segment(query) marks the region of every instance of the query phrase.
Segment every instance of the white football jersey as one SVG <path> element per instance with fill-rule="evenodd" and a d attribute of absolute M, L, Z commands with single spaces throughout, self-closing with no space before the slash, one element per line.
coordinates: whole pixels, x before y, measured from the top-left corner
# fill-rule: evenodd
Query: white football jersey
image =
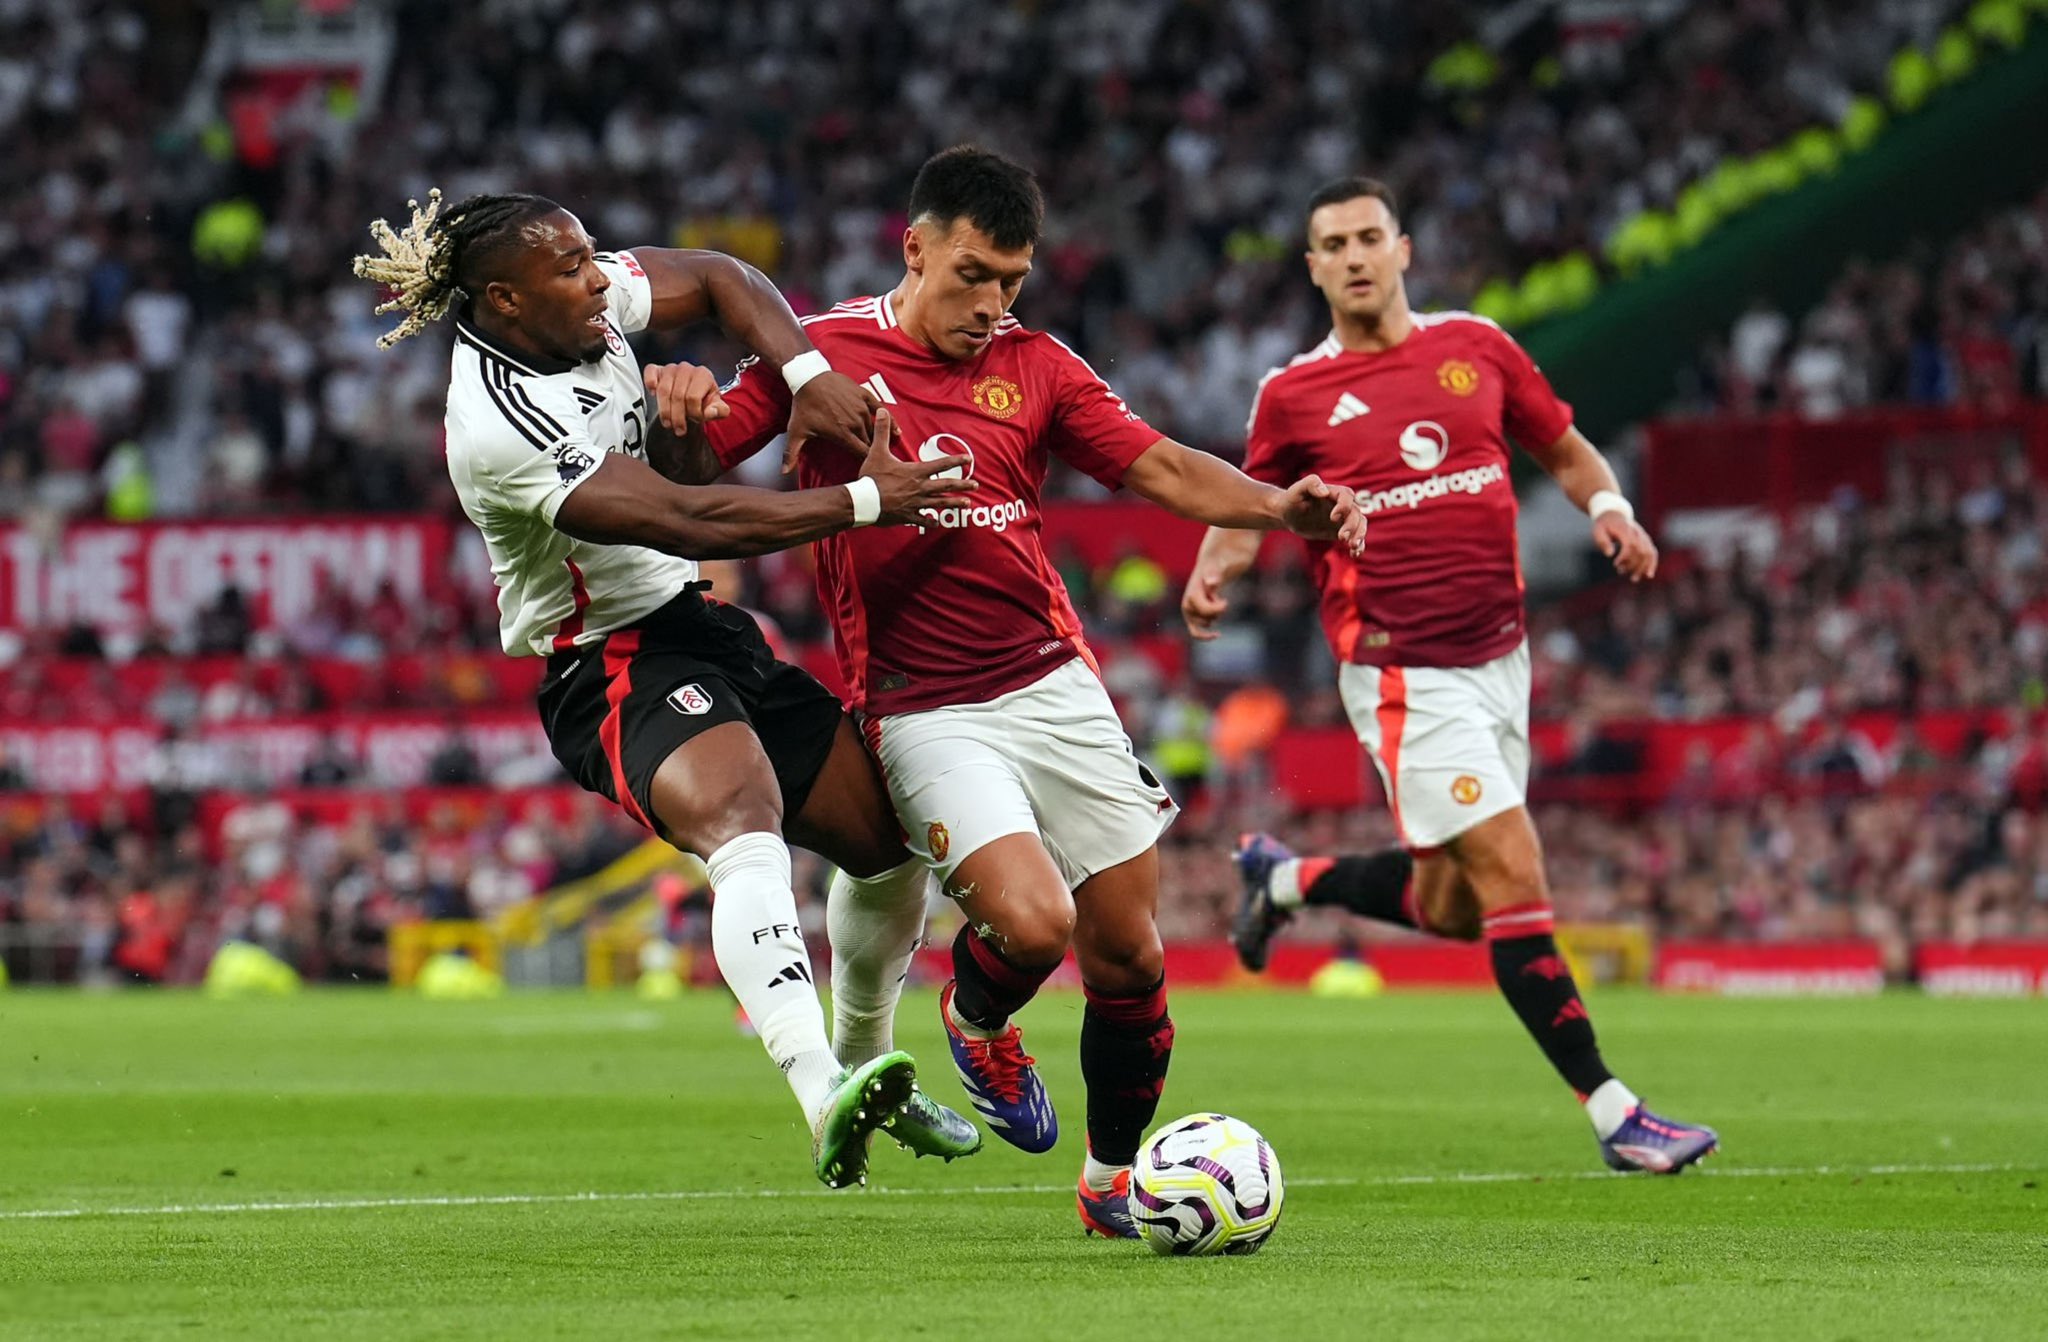
<path fill-rule="evenodd" d="M 670 600 L 698 575 L 696 563 L 638 546 L 601 545 L 575 539 L 555 529 L 554 520 L 564 499 L 594 473 L 604 453 L 619 452 L 646 460 L 645 440 L 649 414 L 641 369 L 624 336 L 645 329 L 651 308 L 651 285 L 630 252 L 596 254 L 608 277 L 607 354 L 584 364 L 550 361 L 508 348 L 458 317 L 446 417 L 447 466 L 465 512 L 483 533 L 499 595 L 501 642 L 508 655 L 543 655 L 584 644 L 636 620 Z"/>

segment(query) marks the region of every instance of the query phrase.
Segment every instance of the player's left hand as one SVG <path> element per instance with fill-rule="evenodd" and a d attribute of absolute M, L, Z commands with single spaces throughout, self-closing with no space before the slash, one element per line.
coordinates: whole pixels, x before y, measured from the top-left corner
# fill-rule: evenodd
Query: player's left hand
<path fill-rule="evenodd" d="M 667 365 L 647 365 L 643 371 L 643 379 L 660 422 L 670 433 L 683 438 L 696 423 L 726 418 L 731 411 L 720 395 L 717 382 L 708 369 L 684 361 Z"/>
<path fill-rule="evenodd" d="M 1282 520 L 1289 530 L 1310 539 L 1335 541 L 1346 547 L 1354 556 L 1362 551 L 1367 519 L 1359 509 L 1355 495 L 1348 487 L 1325 484 L 1316 474 L 1303 477 L 1288 489 L 1282 507 Z"/>
<path fill-rule="evenodd" d="M 1620 511 L 1608 511 L 1593 520 L 1592 531 L 1595 543 L 1601 553 L 1610 557 L 1617 572 L 1633 583 L 1655 576 L 1660 553 L 1644 528 Z"/>
<path fill-rule="evenodd" d="M 859 385 L 842 372 L 827 371 L 809 379 L 795 397 L 788 426 L 782 472 L 792 472 L 804 447 L 815 437 L 836 441 L 865 456 L 873 421 L 871 402 Z"/>

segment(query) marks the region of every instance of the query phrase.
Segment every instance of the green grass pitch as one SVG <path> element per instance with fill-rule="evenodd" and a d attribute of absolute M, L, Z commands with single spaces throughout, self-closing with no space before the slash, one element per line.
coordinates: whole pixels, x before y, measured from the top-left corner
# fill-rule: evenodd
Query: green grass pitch
<path fill-rule="evenodd" d="M 1888 997 L 1856 1001 L 1688 1000 L 1609 990 L 1591 999 L 1609 1058 L 1654 1103 L 1721 1128 L 1724 1154 L 1679 1179 L 1604 1175 L 1586 1124 L 1503 1005 L 1486 994 L 1327 1001 L 1281 994 L 1177 993 L 1179 1043 L 1162 1119 L 1210 1107 L 1245 1117 L 1274 1141 L 1291 1185 L 1284 1221 L 1264 1252 L 1248 1260 L 1161 1260 L 1141 1245 L 1084 1240 L 1070 1202 L 1081 1150 L 1077 996 L 1049 994 L 1023 1017 L 1066 1127 L 1055 1152 L 1030 1158 L 999 1144 L 949 1167 L 878 1149 L 870 1191 L 827 1195 L 808 1176 L 806 1139 L 783 1085 L 716 995 L 650 1005 L 626 996 L 534 995 L 451 1005 L 364 991 L 226 1004 L 169 992 L 103 995 L 0 993 L 0 1337 L 1208 1338 L 2043 1338 L 2048 1323 L 2048 1003 Z M 901 1032 L 939 1098 L 960 1103 L 928 992 L 908 1001 Z"/>

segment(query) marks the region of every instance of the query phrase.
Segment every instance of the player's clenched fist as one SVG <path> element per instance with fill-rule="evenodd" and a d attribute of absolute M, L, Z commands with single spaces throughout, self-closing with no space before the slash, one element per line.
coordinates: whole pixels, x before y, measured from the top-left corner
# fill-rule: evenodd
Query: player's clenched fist
<path fill-rule="evenodd" d="M 643 369 L 643 379 L 661 424 L 677 437 L 685 436 L 693 425 L 709 420 L 724 419 L 729 411 L 710 372 L 701 366 L 680 362 L 668 365 L 649 365 Z"/>
<path fill-rule="evenodd" d="M 1657 569 L 1659 556 L 1657 548 L 1644 528 L 1623 511 L 1611 509 L 1593 520 L 1592 529 L 1596 544 L 1602 553 L 1610 557 L 1617 572 L 1633 582 L 1653 577 Z"/>
<path fill-rule="evenodd" d="M 1309 539 L 1335 541 L 1355 557 L 1362 552 L 1367 522 L 1359 506 L 1354 492 L 1346 486 L 1328 484 L 1312 473 L 1298 481 L 1287 490 L 1283 506 L 1283 520 L 1288 529 Z"/>
<path fill-rule="evenodd" d="M 1198 566 L 1191 574 L 1184 590 L 1181 610 L 1190 635 L 1198 641 L 1209 641 L 1218 636 L 1216 627 L 1228 609 L 1229 603 L 1223 593 L 1227 582 L 1220 572 Z"/>
<path fill-rule="evenodd" d="M 976 481 L 964 475 L 972 460 L 964 456 L 948 456 L 913 463 L 900 459 L 890 450 L 894 428 L 886 410 L 876 409 L 861 475 L 874 480 L 881 496 L 879 522 L 886 524 L 919 524 L 922 509 L 940 507 L 976 489 Z M 935 478 L 948 471 L 956 472 L 955 478 Z"/>

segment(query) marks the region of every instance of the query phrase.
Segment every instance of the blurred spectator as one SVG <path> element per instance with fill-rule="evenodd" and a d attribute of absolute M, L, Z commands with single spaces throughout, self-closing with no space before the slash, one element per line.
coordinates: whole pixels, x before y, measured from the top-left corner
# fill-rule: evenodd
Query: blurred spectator
<path fill-rule="evenodd" d="M 323 733 L 312 755 L 300 770 L 299 781 L 302 786 L 317 788 L 347 786 L 359 772 L 357 762 L 345 751 L 332 731 Z"/>
<path fill-rule="evenodd" d="M 252 620 L 241 589 L 231 583 L 222 588 L 214 600 L 195 616 L 195 652 L 201 655 L 243 655 L 247 652 L 252 629 Z"/>
<path fill-rule="evenodd" d="M 439 786 L 473 786 L 483 783 L 482 767 L 476 751 L 461 723 L 452 723 L 446 736 L 429 761 L 427 768 L 427 781 Z"/>

